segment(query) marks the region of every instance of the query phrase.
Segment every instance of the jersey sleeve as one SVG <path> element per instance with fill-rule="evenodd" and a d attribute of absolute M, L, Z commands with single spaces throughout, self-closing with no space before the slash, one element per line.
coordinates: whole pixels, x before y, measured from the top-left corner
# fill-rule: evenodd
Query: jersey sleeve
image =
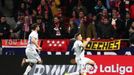
<path fill-rule="evenodd" d="M 74 44 L 73 49 L 78 48 L 76 47 L 81 47 L 82 46 L 82 42 L 80 41 L 76 41 Z"/>
<path fill-rule="evenodd" d="M 32 38 L 38 38 L 38 35 L 34 32 L 29 36 Z"/>

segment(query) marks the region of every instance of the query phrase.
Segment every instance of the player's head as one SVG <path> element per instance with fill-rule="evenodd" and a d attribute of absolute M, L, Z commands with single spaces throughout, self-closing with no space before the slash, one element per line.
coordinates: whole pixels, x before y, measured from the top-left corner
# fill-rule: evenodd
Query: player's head
<path fill-rule="evenodd" d="M 80 33 L 76 33 L 74 37 L 75 37 L 76 40 L 82 40 L 82 37 Z"/>
<path fill-rule="evenodd" d="M 39 31 L 40 30 L 39 25 L 40 24 L 35 23 L 31 26 L 32 30 L 36 30 Z"/>

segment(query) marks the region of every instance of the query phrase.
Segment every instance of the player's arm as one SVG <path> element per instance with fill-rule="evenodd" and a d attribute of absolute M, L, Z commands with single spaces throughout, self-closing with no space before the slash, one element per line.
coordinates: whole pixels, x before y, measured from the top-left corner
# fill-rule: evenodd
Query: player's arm
<path fill-rule="evenodd" d="M 43 49 L 38 45 L 38 42 L 36 42 L 36 38 L 32 37 L 31 41 L 34 45 L 35 43 L 35 47 L 36 46 L 38 50 L 39 50 Z"/>

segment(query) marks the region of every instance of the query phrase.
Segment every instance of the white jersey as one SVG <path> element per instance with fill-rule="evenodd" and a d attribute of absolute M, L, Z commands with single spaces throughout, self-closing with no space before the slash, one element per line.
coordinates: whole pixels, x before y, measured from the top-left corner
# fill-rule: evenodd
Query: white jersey
<path fill-rule="evenodd" d="M 31 48 L 32 50 L 36 50 L 36 48 L 37 48 L 35 44 L 33 44 L 31 40 L 33 39 L 31 38 L 35 38 L 37 43 L 38 41 L 38 33 L 36 31 L 32 31 L 29 36 L 28 39 L 28 43 L 27 48 Z"/>
<path fill-rule="evenodd" d="M 84 49 L 82 45 L 83 44 L 80 40 L 76 40 L 73 46 L 73 48 L 76 54 L 76 57 L 84 57 L 84 53 L 86 51 L 82 49 Z"/>

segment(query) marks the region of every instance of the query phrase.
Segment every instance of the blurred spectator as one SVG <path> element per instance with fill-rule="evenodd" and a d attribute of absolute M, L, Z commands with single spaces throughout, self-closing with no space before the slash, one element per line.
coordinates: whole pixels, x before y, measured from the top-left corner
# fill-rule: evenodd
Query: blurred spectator
<path fill-rule="evenodd" d="M 97 0 L 81 0 L 83 6 L 86 7 L 87 10 L 88 8 L 87 13 L 94 13 L 94 9 L 93 6 L 94 8 Z"/>
<path fill-rule="evenodd" d="M 24 33 L 24 39 L 27 39 L 30 32 L 30 28 L 32 23 L 32 21 L 29 16 L 25 16 L 24 19 L 23 29 Z"/>
<path fill-rule="evenodd" d="M 123 38 L 124 36 L 123 35 L 124 35 L 124 32 L 123 32 L 125 28 L 125 23 L 123 22 L 123 20 L 121 20 L 120 18 L 118 18 L 118 12 L 117 12 L 115 10 L 112 12 L 112 19 L 111 19 L 111 23 L 114 30 L 114 38 Z M 114 11 L 115 11 L 115 12 Z"/>
<path fill-rule="evenodd" d="M 93 19 L 92 20 L 92 24 L 96 25 L 95 26 L 95 28 L 97 27 L 96 26 L 98 22 L 97 23 L 97 19 L 96 15 L 90 14 L 89 13 L 89 18 Z M 97 31 L 98 30 L 96 30 L 96 31 Z"/>
<path fill-rule="evenodd" d="M 24 20 L 25 16 L 21 15 L 22 16 L 18 16 L 18 20 L 16 25 L 14 29 L 13 28 L 13 33 L 15 33 L 15 37 L 13 38 L 19 37 L 17 38 L 23 39 L 24 37 L 24 29 L 23 28 L 24 24 Z"/>
<path fill-rule="evenodd" d="M 49 12 L 51 9 L 47 1 L 45 0 L 41 0 L 40 4 L 37 8 L 38 14 L 43 16 L 44 18 L 45 14 L 45 13 L 49 13 Z"/>
<path fill-rule="evenodd" d="M 114 30 L 114 34 L 113 32 L 114 38 L 124 38 L 124 35 L 123 37 L 125 28 L 125 21 L 124 23 L 120 16 L 119 12 L 115 9 L 112 9 L 112 16 L 111 23 Z"/>
<path fill-rule="evenodd" d="M 96 13 L 97 14 L 101 12 L 102 10 L 106 9 L 102 3 L 101 0 L 98 0 L 97 4 L 94 8 L 94 9 Z"/>
<path fill-rule="evenodd" d="M 102 12 L 102 16 L 109 18 L 108 12 L 107 9 L 103 9 Z"/>
<path fill-rule="evenodd" d="M 17 13 L 17 16 L 22 14 L 25 15 L 29 15 L 29 13 L 30 9 L 29 11 L 30 8 L 28 4 L 29 3 L 23 2 L 21 2 L 20 4 L 20 8 L 19 6 Z"/>
<path fill-rule="evenodd" d="M 54 21 L 53 30 L 53 37 L 56 38 L 65 38 L 66 36 L 66 29 L 63 23 L 63 21 L 62 23 L 58 17 L 54 17 Z"/>
<path fill-rule="evenodd" d="M 78 13 L 75 11 L 73 11 L 71 15 L 71 18 L 70 19 L 74 21 L 74 22 L 78 20 Z"/>
<path fill-rule="evenodd" d="M 130 15 L 128 11 L 126 14 L 125 25 L 127 28 L 128 30 L 130 28 L 132 20 L 130 17 Z"/>
<path fill-rule="evenodd" d="M 130 47 L 134 47 L 134 33 L 133 33 L 129 36 L 130 46 Z"/>
<path fill-rule="evenodd" d="M 50 3 L 49 2 L 51 1 L 45 0 L 41 0 L 40 4 L 38 5 L 37 10 L 38 15 L 42 16 L 42 18 L 45 18 L 46 15 L 48 15 L 48 20 L 51 22 L 53 19 L 53 15 L 50 7 Z"/>
<path fill-rule="evenodd" d="M 65 15 L 64 17 L 62 9 L 59 8 L 56 15 L 54 16 L 60 17 L 58 18 L 62 21 L 64 21 L 65 17 L 64 19 Z"/>
<path fill-rule="evenodd" d="M 90 38 L 96 38 L 96 32 L 95 25 L 92 24 L 92 19 L 88 19 L 90 18 L 86 16 L 85 15 L 81 21 L 80 26 L 80 32 L 83 38 L 83 39 Z"/>
<path fill-rule="evenodd" d="M 77 26 L 78 27 L 80 22 L 78 18 L 79 17 L 77 12 L 75 11 L 73 11 L 70 18 L 70 21 L 73 21 Z"/>
<path fill-rule="evenodd" d="M 79 12 L 79 16 L 78 20 L 75 21 L 76 25 L 77 24 L 79 30 L 80 26 L 80 22 L 83 18 L 85 15 L 86 14 L 82 11 Z"/>
<path fill-rule="evenodd" d="M 128 39 L 129 37 L 129 29 L 131 25 L 132 19 L 131 21 L 129 12 L 126 12 L 125 25 L 125 32 L 124 30 L 125 34 L 125 38 Z"/>
<path fill-rule="evenodd" d="M 53 29 L 52 24 L 53 26 L 53 20 L 51 20 L 51 17 L 50 19 L 48 13 L 46 13 L 45 18 L 42 19 L 43 24 L 44 22 L 45 27 L 45 31 L 44 38 L 50 38 L 48 39 L 52 38 L 52 35 L 49 34 L 52 34 Z"/>
<path fill-rule="evenodd" d="M 7 17 L 3 16 L 0 18 L 0 39 L 9 39 L 10 37 L 10 25 L 8 23 L 7 25 L 6 18 Z"/>
<path fill-rule="evenodd" d="M 76 6 L 72 9 L 78 13 L 80 13 L 82 11 L 86 14 L 87 14 L 87 10 L 86 7 L 83 6 L 81 2 L 81 0 L 78 0 L 78 2 L 77 6 Z"/>
<path fill-rule="evenodd" d="M 133 0 L 13 0 L 14 9 L 13 16 L 14 18 L 15 16 L 15 20 L 17 23 L 17 25 L 13 31 L 14 32 L 18 32 L 18 35 L 14 34 L 20 38 L 26 38 L 29 31 L 30 24 L 37 22 L 37 16 L 41 16 L 42 18 L 38 20 L 41 20 L 41 28 L 40 32 L 41 34 L 41 38 L 51 38 L 52 36 L 56 38 L 56 37 L 61 38 L 65 37 L 67 32 L 69 35 L 69 37 L 72 37 L 75 32 L 78 28 L 78 32 L 80 27 L 80 23 L 86 14 L 90 18 L 88 19 L 93 20 L 89 23 L 95 26 L 97 34 L 99 32 L 100 28 L 97 28 L 101 26 L 99 24 L 104 24 L 104 22 L 102 22 L 100 23 L 100 18 L 103 16 L 102 20 L 105 20 L 105 18 L 108 18 L 108 20 L 113 29 L 114 32 L 112 33 L 114 38 L 128 38 L 128 35 L 131 22 L 131 19 L 134 19 L 133 14 L 134 13 L 133 11 L 134 7 Z M 59 21 L 57 24 L 55 22 L 53 17 L 56 16 L 57 16 Z M 61 34 L 61 36 L 55 36 L 49 34 L 55 34 L 60 32 Z M 23 19 L 17 18 L 21 16 L 22 17 L 23 15 Z M 45 27 L 42 27 L 42 23 L 43 25 Z M 100 36 L 98 37 L 104 37 L 102 36 L 104 35 Z M 109 28 L 110 29 L 110 27 L 108 24 Z M 111 30 L 109 30 L 110 33 Z M 3 1 L 5 0 L 0 0 Z M 54 21 L 54 25 L 53 23 Z M 25 34 L 26 32 L 26 36 Z"/>
<path fill-rule="evenodd" d="M 18 9 L 18 14 L 25 14 L 26 10 L 27 10 L 26 5 L 25 3 L 21 3 L 19 8 Z"/>
<path fill-rule="evenodd" d="M 110 16 L 107 9 L 103 9 L 100 13 L 97 14 L 97 18 L 99 18 L 97 20 L 102 16 L 107 18 L 110 19 L 111 15 Z"/>
<path fill-rule="evenodd" d="M 36 23 L 40 25 L 40 27 L 39 25 L 40 29 L 38 33 L 39 34 L 39 38 L 43 39 L 45 36 L 45 29 L 46 31 L 45 25 L 42 21 L 42 20 L 41 16 L 38 16 L 36 22 Z"/>
<path fill-rule="evenodd" d="M 30 4 L 30 8 L 32 9 L 36 9 L 38 5 L 39 5 L 41 0 L 28 0 Z"/>
<path fill-rule="evenodd" d="M 79 19 L 82 19 L 85 15 L 84 11 L 80 11 L 79 14 Z"/>
<path fill-rule="evenodd" d="M 58 7 L 55 2 L 56 1 L 52 1 L 51 9 L 52 11 L 53 16 L 56 16 L 58 12 Z"/>
<path fill-rule="evenodd" d="M 118 2 L 118 6 L 117 4 L 119 12 L 119 13 L 121 17 L 122 20 L 126 19 L 125 18 L 126 13 L 125 4 L 124 0 L 117 0 Z"/>
<path fill-rule="evenodd" d="M 78 28 L 76 24 L 73 20 L 74 19 L 70 19 L 68 28 L 67 29 L 69 37 L 69 38 L 73 38 L 76 33 L 78 32 Z"/>
<path fill-rule="evenodd" d="M 109 0 L 109 7 L 110 9 L 115 8 L 115 0 Z"/>
<path fill-rule="evenodd" d="M 36 21 L 36 19 L 38 15 L 37 16 L 37 11 L 33 9 L 32 12 L 31 16 L 32 20 L 32 23 L 35 23 Z"/>
<path fill-rule="evenodd" d="M 60 0 L 55 0 L 55 3 L 58 7 L 61 3 Z"/>
<path fill-rule="evenodd" d="M 61 7 L 62 7 L 66 10 L 64 11 L 65 13 L 66 18 L 67 17 L 71 17 L 69 16 L 73 13 L 71 12 L 75 10 L 72 9 L 76 6 L 77 6 L 78 2 L 78 0 L 61 0 Z"/>
<path fill-rule="evenodd" d="M 113 38 L 113 34 L 111 33 L 113 33 L 113 29 L 110 23 L 110 21 L 107 17 L 103 17 L 103 15 L 100 20 L 100 21 L 97 26 L 97 32 L 98 30 L 97 35 L 97 37 L 101 39 L 108 39 Z"/>
<path fill-rule="evenodd" d="M 110 4 L 111 9 L 113 9 L 113 8 L 119 11 L 119 13 L 121 16 L 120 15 L 121 19 L 123 19 L 124 21 L 126 12 L 125 4 L 125 1 L 127 0 L 110 0 L 109 4 Z"/>
<path fill-rule="evenodd" d="M 134 2 L 133 0 L 131 7 L 130 5 L 130 9 L 131 19 L 133 19 L 134 21 Z"/>
<path fill-rule="evenodd" d="M 134 33 L 134 21 L 133 21 L 129 29 L 129 36 L 131 37 Z"/>
<path fill-rule="evenodd" d="M 81 10 L 79 13 L 79 19 L 82 19 L 85 15 L 84 11 Z"/>

